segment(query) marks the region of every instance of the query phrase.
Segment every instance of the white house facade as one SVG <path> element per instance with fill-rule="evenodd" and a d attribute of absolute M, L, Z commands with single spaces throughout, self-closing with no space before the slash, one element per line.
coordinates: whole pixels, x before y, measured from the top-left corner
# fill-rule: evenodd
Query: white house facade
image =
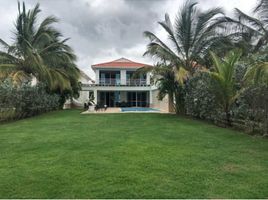
<path fill-rule="evenodd" d="M 147 107 L 156 108 L 165 111 L 169 111 L 169 105 L 168 98 L 163 99 L 163 101 L 159 101 L 157 97 L 158 93 L 157 87 L 153 84 L 151 84 L 151 77 L 150 73 L 140 74 L 138 75 L 134 72 L 138 69 L 148 65 L 142 63 L 134 62 L 125 58 L 121 58 L 110 62 L 95 64 L 91 66 L 95 74 L 95 82 L 91 81 L 90 83 L 82 83 L 82 90 L 80 93 L 79 101 L 83 103 L 88 101 L 90 95 L 94 95 L 95 104 L 104 105 L 108 107 Z"/>

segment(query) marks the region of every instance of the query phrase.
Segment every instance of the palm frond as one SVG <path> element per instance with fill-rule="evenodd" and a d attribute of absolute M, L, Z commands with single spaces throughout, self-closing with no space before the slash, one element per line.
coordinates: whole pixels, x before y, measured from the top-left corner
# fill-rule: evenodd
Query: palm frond
<path fill-rule="evenodd" d="M 260 62 L 251 66 L 247 71 L 244 77 L 244 81 L 248 84 L 256 84 L 256 85 L 260 84 L 264 84 L 268 85 L 268 63 L 266 62 Z"/>

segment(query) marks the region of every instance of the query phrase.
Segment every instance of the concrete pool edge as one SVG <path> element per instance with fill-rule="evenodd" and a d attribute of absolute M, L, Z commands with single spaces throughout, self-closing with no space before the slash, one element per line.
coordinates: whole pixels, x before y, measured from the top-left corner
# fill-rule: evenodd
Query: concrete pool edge
<path fill-rule="evenodd" d="M 118 114 L 122 113 L 121 114 L 124 113 L 163 113 L 168 114 L 170 113 L 162 110 L 144 111 L 128 111 L 122 112 L 121 109 L 122 108 L 109 108 L 105 111 L 97 111 L 99 112 L 93 111 L 94 112 L 90 111 L 84 111 L 80 113 L 83 114 L 107 114 L 120 113 Z"/>

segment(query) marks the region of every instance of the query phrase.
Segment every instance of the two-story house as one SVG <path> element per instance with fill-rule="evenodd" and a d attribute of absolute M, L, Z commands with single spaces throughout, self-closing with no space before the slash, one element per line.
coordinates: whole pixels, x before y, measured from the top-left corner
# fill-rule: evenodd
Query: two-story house
<path fill-rule="evenodd" d="M 143 74 L 137 75 L 136 70 L 142 67 L 150 65 L 132 61 L 124 58 L 121 58 L 110 62 L 95 64 L 91 66 L 95 73 L 95 82 L 91 84 L 83 84 L 81 95 L 84 96 L 88 96 L 94 93 L 94 99 L 96 104 L 106 105 L 109 107 L 151 107 L 160 109 L 166 111 L 168 110 L 168 102 L 166 97 L 163 101 L 159 101 L 157 97 L 158 93 L 157 87 L 151 83 L 150 73 Z"/>

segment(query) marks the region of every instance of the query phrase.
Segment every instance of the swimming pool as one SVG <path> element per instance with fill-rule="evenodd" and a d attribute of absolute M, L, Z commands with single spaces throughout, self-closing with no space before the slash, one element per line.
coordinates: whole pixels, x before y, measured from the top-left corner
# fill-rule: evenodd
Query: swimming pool
<path fill-rule="evenodd" d="M 121 112 L 159 112 L 159 110 L 157 109 L 142 107 L 127 107 L 125 108 L 121 108 Z"/>

